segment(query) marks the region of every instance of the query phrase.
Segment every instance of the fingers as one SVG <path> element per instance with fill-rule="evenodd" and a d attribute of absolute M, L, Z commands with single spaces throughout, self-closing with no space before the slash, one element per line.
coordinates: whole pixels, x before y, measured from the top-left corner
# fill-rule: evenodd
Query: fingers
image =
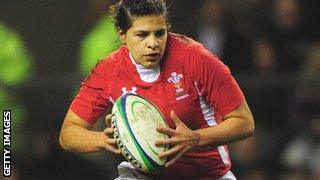
<path fill-rule="evenodd" d="M 171 129 L 172 128 L 162 127 L 157 127 L 156 130 L 161 133 L 163 133 L 167 135 L 172 136 L 175 134 L 175 130 Z"/>
<path fill-rule="evenodd" d="M 112 138 L 107 138 L 107 144 L 110 145 L 116 145 L 116 140 Z"/>
<path fill-rule="evenodd" d="M 173 110 L 170 112 L 170 116 L 171 118 L 174 122 L 176 126 L 177 126 L 181 124 L 181 122 L 180 118 L 176 115 L 174 111 Z"/>
<path fill-rule="evenodd" d="M 165 164 L 165 167 L 168 167 L 175 163 L 182 155 L 186 150 L 183 150 L 181 151 L 173 158 Z"/>
<path fill-rule="evenodd" d="M 181 146 L 175 146 L 173 147 L 167 151 L 163 152 L 158 155 L 159 158 L 167 157 L 168 156 L 172 156 L 178 153 L 182 148 Z"/>
<path fill-rule="evenodd" d="M 186 148 L 182 146 L 175 146 L 173 147 L 167 151 L 163 152 L 159 154 L 159 158 L 167 157 L 169 156 L 174 157 L 168 161 L 165 165 L 165 167 L 168 167 L 175 163 L 186 151 L 187 148 Z"/>
<path fill-rule="evenodd" d="M 160 127 L 157 128 L 157 131 L 166 134 L 170 136 L 170 138 L 169 139 L 161 140 L 156 141 L 155 145 L 158 146 L 164 146 L 169 145 L 171 148 L 168 150 L 159 154 L 159 158 L 166 157 L 172 157 L 166 164 L 165 166 L 168 167 L 172 165 L 174 163 L 188 150 L 192 148 L 190 141 L 193 139 L 189 137 L 192 131 L 191 131 L 175 113 L 176 112 L 172 111 L 170 113 L 171 120 L 172 119 L 175 124 L 176 128 L 175 129 Z"/>
<path fill-rule="evenodd" d="M 159 147 L 162 146 L 170 145 L 174 145 L 178 143 L 179 141 L 175 139 L 171 138 L 169 139 L 163 140 L 159 140 L 155 141 L 155 145 Z"/>
<path fill-rule="evenodd" d="M 108 127 L 112 126 L 111 125 L 112 114 L 108 114 L 107 116 L 106 114 L 105 121 L 107 127 Z"/>
<path fill-rule="evenodd" d="M 112 139 L 107 139 L 107 143 L 105 148 L 108 150 L 117 154 L 120 154 L 121 152 L 116 143 L 116 140 Z"/>
<path fill-rule="evenodd" d="M 105 139 L 106 137 L 106 142 L 105 147 L 106 149 L 117 154 L 120 154 L 121 153 L 117 146 L 116 140 L 113 137 L 113 129 L 111 128 L 107 128 L 103 131 L 106 136 Z"/>
<path fill-rule="evenodd" d="M 104 129 L 103 132 L 106 136 L 105 139 L 106 137 L 106 142 L 105 149 L 106 149 L 114 153 L 119 154 L 122 152 L 118 149 L 116 141 L 113 137 L 113 132 L 114 134 L 113 128 L 109 127 L 108 127 Z M 111 115 L 107 115 L 106 117 L 106 124 L 108 120 L 107 119 L 111 119 Z"/>
<path fill-rule="evenodd" d="M 106 147 L 106 149 L 112 152 L 117 154 L 121 154 L 120 148 L 119 150 L 117 147 L 107 144 Z"/>
<path fill-rule="evenodd" d="M 103 129 L 105 130 L 103 131 L 105 135 L 109 135 L 107 136 L 112 135 L 113 137 L 114 130 L 113 132 L 113 128 L 109 127 L 105 128 L 107 129 Z"/>

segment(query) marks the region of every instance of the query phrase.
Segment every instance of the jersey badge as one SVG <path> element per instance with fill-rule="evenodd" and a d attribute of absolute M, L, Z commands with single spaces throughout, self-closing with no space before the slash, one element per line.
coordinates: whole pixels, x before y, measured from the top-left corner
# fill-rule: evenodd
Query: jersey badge
<path fill-rule="evenodd" d="M 168 78 L 168 82 L 172 83 L 175 88 L 176 92 L 176 100 L 180 100 L 185 98 L 189 96 L 183 88 L 183 80 L 182 82 L 183 75 L 181 74 L 175 73 L 177 72 L 172 72 L 170 78 Z"/>

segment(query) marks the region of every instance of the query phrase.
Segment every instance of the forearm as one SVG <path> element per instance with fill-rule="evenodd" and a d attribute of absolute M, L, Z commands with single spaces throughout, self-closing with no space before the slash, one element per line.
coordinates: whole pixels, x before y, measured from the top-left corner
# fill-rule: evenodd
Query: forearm
<path fill-rule="evenodd" d="M 225 120 L 217 125 L 208 128 L 196 130 L 195 132 L 199 135 L 199 140 L 197 145 L 200 146 L 218 146 L 236 142 L 245 139 L 253 134 L 254 129 L 254 125 L 247 120 L 239 118 L 233 117 L 235 118 L 229 118 Z"/>
<path fill-rule="evenodd" d="M 85 153 L 94 152 L 99 151 L 105 149 L 106 143 L 106 135 L 102 132 L 96 131 L 92 131 L 83 127 L 75 125 L 71 125 L 62 129 L 59 140 L 60 144 L 64 149 L 76 152 Z"/>

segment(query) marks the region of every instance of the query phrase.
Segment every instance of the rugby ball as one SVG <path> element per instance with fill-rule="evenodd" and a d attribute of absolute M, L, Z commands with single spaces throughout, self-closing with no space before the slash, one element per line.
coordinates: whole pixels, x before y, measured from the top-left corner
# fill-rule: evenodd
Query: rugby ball
<path fill-rule="evenodd" d="M 166 135 L 156 131 L 156 127 L 160 126 L 164 127 L 168 127 L 164 117 L 158 108 L 150 101 L 139 95 L 130 93 L 126 93 L 117 99 L 112 109 L 112 126 L 114 130 L 114 137 L 120 150 L 121 150 L 123 156 L 138 170 L 149 173 L 153 173 L 162 169 L 168 158 L 159 158 L 158 154 L 162 152 L 167 151 L 169 147 L 159 147 L 155 146 L 155 141 L 170 138 Z"/>

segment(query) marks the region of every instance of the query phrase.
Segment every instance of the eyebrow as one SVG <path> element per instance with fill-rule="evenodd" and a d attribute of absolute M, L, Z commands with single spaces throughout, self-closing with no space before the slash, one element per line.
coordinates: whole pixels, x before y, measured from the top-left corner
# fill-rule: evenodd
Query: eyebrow
<path fill-rule="evenodd" d="M 137 29 L 137 30 L 133 32 L 135 33 L 149 33 L 150 31 L 141 30 Z M 155 31 L 156 32 L 161 32 L 167 30 L 167 28 L 162 28 Z"/>

